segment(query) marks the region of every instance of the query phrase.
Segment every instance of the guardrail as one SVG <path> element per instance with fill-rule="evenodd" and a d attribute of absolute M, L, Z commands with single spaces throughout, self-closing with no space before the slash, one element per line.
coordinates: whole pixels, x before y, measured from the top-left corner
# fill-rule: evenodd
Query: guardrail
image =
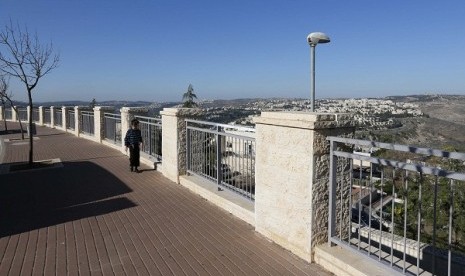
<path fill-rule="evenodd" d="M 22 122 L 26 122 L 28 121 L 28 117 L 27 114 L 28 116 L 27 109 L 25 108 L 17 108 L 18 110 L 18 117 Z"/>
<path fill-rule="evenodd" d="M 219 189 L 224 187 L 238 193 L 251 200 L 255 199 L 255 146 L 254 129 L 194 120 L 186 119 L 187 143 L 187 172 L 193 174 L 200 176 L 216 183 Z"/>
<path fill-rule="evenodd" d="M 94 127 L 94 112 L 92 111 L 81 111 L 79 115 L 80 115 L 80 121 L 79 119 L 80 125 L 80 132 L 92 136 L 94 135 L 95 128 Z"/>
<path fill-rule="evenodd" d="M 68 111 L 67 109 L 67 114 L 66 118 L 67 122 L 66 124 L 67 128 L 71 130 L 75 130 L 75 110 L 73 109 L 69 109 Z"/>
<path fill-rule="evenodd" d="M 103 118 L 104 122 L 104 138 L 108 141 L 110 141 L 116 144 L 121 144 L 122 140 L 121 118 L 121 114 L 105 113 Z"/>
<path fill-rule="evenodd" d="M 44 116 L 43 120 L 44 124 L 46 124 L 50 125 L 51 123 L 51 112 L 50 108 L 43 108 L 43 114 L 44 112 L 43 116 Z"/>
<path fill-rule="evenodd" d="M 11 108 L 5 108 L 4 113 L 5 111 L 4 115 L 6 120 L 12 120 L 13 118 L 13 109 Z"/>
<path fill-rule="evenodd" d="M 330 187 L 329 242 L 345 247 L 364 257 L 384 264 L 404 274 L 427 275 L 465 275 L 465 249 L 462 244 L 465 239 L 465 176 L 463 172 L 465 153 L 452 152 L 408 146 L 334 137 L 329 137 L 330 145 Z M 386 155 L 396 156 L 404 152 L 406 160 L 394 160 L 357 154 L 350 151 L 354 146 L 370 149 L 378 149 Z M 357 198 L 352 195 L 355 181 L 359 182 Z"/>
<path fill-rule="evenodd" d="M 54 125 L 60 127 L 64 126 L 63 125 L 63 122 L 62 117 L 63 119 L 62 109 L 54 109 L 54 115 L 53 113 L 54 119 Z"/>
<path fill-rule="evenodd" d="M 33 115 L 32 113 L 32 120 L 37 123 L 40 121 L 40 113 L 39 108 L 33 108 L 32 111 Z"/>
<path fill-rule="evenodd" d="M 157 118 L 140 116 L 135 116 L 139 121 L 139 125 L 141 132 L 144 145 L 142 151 L 154 157 L 159 161 L 163 160 L 162 159 L 162 126 L 161 119 Z"/>

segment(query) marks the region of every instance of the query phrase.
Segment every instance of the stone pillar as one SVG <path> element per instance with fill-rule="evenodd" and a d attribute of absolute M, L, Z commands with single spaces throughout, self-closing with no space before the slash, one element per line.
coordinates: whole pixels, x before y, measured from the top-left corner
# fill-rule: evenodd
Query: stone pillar
<path fill-rule="evenodd" d="M 105 138 L 105 134 L 104 129 L 105 131 L 104 120 L 104 113 L 109 111 L 113 111 L 114 109 L 113 107 L 105 106 L 97 106 L 93 108 L 94 112 L 94 133 L 95 141 L 101 143 Z"/>
<path fill-rule="evenodd" d="M 122 140 L 121 138 L 122 146 L 122 150 L 124 153 L 125 146 L 124 141 L 125 135 L 127 131 L 130 127 L 130 123 L 133 118 L 137 115 L 147 115 L 148 110 L 147 108 L 137 107 L 123 107 L 120 109 L 121 117 L 121 134 Z"/>
<path fill-rule="evenodd" d="M 0 121 L 3 121 L 4 119 L 4 110 L 3 106 L 0 106 Z"/>
<path fill-rule="evenodd" d="M 12 121 L 14 122 L 18 121 L 18 115 L 15 110 L 17 110 L 18 107 L 16 106 L 13 107 L 15 108 L 11 107 L 12 117 Z"/>
<path fill-rule="evenodd" d="M 54 118 L 55 120 L 54 116 L 55 117 L 54 115 L 55 113 L 55 108 L 54 106 L 50 106 L 50 127 L 53 128 L 55 127 Z"/>
<path fill-rule="evenodd" d="M 44 125 L 44 108 L 43 106 L 39 106 L 39 125 L 42 126 Z"/>
<path fill-rule="evenodd" d="M 81 111 L 79 106 L 76 106 L 74 107 L 75 111 L 75 119 L 74 117 L 75 124 L 74 131 L 74 135 L 78 137 L 80 136 L 80 120 L 81 118 L 80 113 Z"/>
<path fill-rule="evenodd" d="M 165 108 L 160 113 L 162 117 L 162 171 L 163 175 L 174 182 L 179 183 L 179 176 L 186 174 L 186 126 L 185 119 L 195 117 L 202 113 L 201 109 L 185 108 Z"/>
<path fill-rule="evenodd" d="M 29 120 L 29 119 L 31 115 L 32 110 L 29 105 L 26 107 L 27 113 L 27 119 L 26 121 L 28 124 Z M 33 119 L 32 117 L 32 121 L 34 121 Z"/>
<path fill-rule="evenodd" d="M 350 116 L 346 114 L 332 114 L 301 112 L 262 112 L 260 117 L 255 118 L 256 128 L 256 173 L 255 200 L 256 230 L 280 245 L 302 258 L 310 262 L 313 258 L 313 250 L 316 245 L 327 242 L 329 199 L 329 143 L 325 138 L 329 136 L 344 136 L 351 137 L 355 129 Z"/>
<path fill-rule="evenodd" d="M 67 119 L 68 115 L 67 112 L 68 108 L 64 106 L 62 106 L 62 127 L 65 132 L 67 132 L 68 125 L 67 123 Z"/>

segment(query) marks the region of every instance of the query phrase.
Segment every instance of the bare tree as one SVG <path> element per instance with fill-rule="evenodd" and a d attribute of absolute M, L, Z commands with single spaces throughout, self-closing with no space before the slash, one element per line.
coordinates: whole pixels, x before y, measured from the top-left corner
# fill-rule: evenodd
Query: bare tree
<path fill-rule="evenodd" d="M 19 112 L 17 108 L 14 104 L 12 98 L 12 93 L 8 93 L 8 86 L 9 86 L 8 82 L 5 77 L 5 76 L 0 75 L 0 101 L 2 102 L 4 109 L 6 101 L 8 101 L 13 111 L 14 110 L 18 116 L 18 119 L 20 126 L 21 133 L 21 137 L 24 141 L 24 134 L 22 122 L 20 117 L 19 116 Z M 7 127 L 6 120 L 5 116 L 3 116 L 5 125 L 5 130 L 8 131 Z"/>
<path fill-rule="evenodd" d="M 23 31 L 18 23 L 15 27 L 11 21 L 0 33 L 0 72 L 17 79 L 25 85 L 28 97 L 29 105 L 31 111 L 28 118 L 29 128 L 31 131 L 33 128 L 32 115 L 33 106 L 32 97 L 32 92 L 41 78 L 49 73 L 58 66 L 59 60 L 59 55 L 54 53 L 53 47 L 52 43 L 48 44 L 41 44 L 37 34 L 31 35 L 26 27 Z M 33 161 L 33 135 L 29 135 L 29 163 L 32 167 Z"/>

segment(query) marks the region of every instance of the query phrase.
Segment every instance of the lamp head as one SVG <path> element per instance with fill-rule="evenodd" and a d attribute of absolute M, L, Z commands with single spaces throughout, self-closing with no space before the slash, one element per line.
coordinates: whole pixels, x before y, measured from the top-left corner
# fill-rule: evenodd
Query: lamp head
<path fill-rule="evenodd" d="M 330 38 L 325 34 L 321 32 L 312 32 L 314 33 L 310 33 L 307 37 L 307 42 L 308 42 L 310 46 L 315 46 L 320 43 L 328 43 L 330 42 Z"/>

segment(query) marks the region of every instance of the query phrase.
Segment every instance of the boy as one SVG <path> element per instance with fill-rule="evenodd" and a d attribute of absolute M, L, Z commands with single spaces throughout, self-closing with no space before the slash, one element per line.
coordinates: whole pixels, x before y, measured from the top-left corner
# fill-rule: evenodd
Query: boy
<path fill-rule="evenodd" d="M 130 172 L 136 171 L 135 172 L 139 173 L 138 166 L 140 166 L 140 148 L 142 147 L 143 143 L 140 129 L 139 128 L 139 122 L 136 118 L 131 121 L 131 128 L 127 132 L 124 141 L 125 141 L 126 153 L 129 148 L 130 162 Z"/>

